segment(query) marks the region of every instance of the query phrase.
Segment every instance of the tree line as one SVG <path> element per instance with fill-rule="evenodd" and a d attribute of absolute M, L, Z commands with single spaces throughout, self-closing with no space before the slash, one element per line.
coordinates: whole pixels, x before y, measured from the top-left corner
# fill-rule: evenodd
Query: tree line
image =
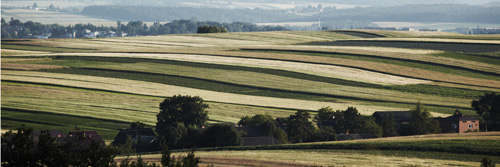
<path fill-rule="evenodd" d="M 128 36 L 138 36 L 136 35 L 144 36 L 153 35 L 176 34 L 193 34 L 198 32 L 198 27 L 203 26 L 215 26 L 223 28 L 229 32 L 242 32 L 265 31 L 286 31 L 290 30 L 281 26 L 258 26 L 254 24 L 239 22 L 227 23 L 211 22 L 205 21 L 203 22 L 191 20 L 175 20 L 171 22 L 163 24 L 156 22 L 152 25 L 149 26 L 141 21 L 131 21 L 125 24 L 117 20 L 117 26 L 97 26 L 89 23 L 87 24 L 78 24 L 65 26 L 57 24 L 43 24 L 31 21 L 23 22 L 17 19 L 11 18 L 10 22 L 2 18 L 1 23 L 1 29 L 2 39 L 15 38 L 31 38 L 35 35 L 41 35 L 45 33 L 50 33 L 52 38 L 67 38 L 69 34 L 76 38 L 83 38 L 87 32 L 86 30 L 93 32 L 99 31 L 100 32 L 114 32 L 118 37 L 127 35 Z"/>

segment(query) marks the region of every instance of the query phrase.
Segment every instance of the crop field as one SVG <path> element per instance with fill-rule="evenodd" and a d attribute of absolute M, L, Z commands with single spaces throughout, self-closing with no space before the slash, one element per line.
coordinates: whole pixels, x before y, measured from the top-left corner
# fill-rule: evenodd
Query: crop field
<path fill-rule="evenodd" d="M 209 105 L 209 122 L 238 122 L 241 117 L 259 114 L 268 114 L 274 117 L 286 117 L 300 110 L 312 111 L 313 116 L 318 109 L 329 106 L 335 110 L 343 110 L 351 106 L 356 107 L 363 115 L 370 115 L 376 111 L 405 111 L 412 108 L 419 102 L 425 105 L 434 116 L 448 117 L 458 109 L 468 116 L 479 117 L 470 105 L 471 101 L 487 92 L 500 92 L 500 36 L 482 36 L 435 32 L 401 32 L 362 30 L 358 31 L 272 32 L 172 35 L 113 38 L 28 40 L 2 40 L 2 69 L 1 74 L 2 130 L 13 129 L 24 125 L 38 129 L 54 129 L 70 131 L 76 127 L 86 130 L 95 130 L 110 143 L 121 128 L 128 128 L 131 122 L 140 121 L 150 127 L 154 127 L 159 104 L 163 98 L 179 94 L 202 97 Z M 491 157 L 498 160 L 499 150 L 490 148 L 500 148 L 498 134 L 487 135 L 480 134 L 465 136 L 433 136 L 378 139 L 374 140 L 257 147 L 244 147 L 226 148 L 233 151 L 215 150 L 200 150 L 199 154 L 205 162 L 238 161 L 251 163 L 302 164 L 332 165 L 361 166 L 368 163 L 384 166 L 476 166 L 482 157 Z M 261 155 L 278 157 L 270 162 L 264 161 Z"/>

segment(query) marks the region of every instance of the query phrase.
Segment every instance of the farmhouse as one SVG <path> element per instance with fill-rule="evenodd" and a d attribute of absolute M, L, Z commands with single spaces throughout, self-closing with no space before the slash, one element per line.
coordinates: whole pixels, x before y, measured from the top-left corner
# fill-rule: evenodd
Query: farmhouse
<path fill-rule="evenodd" d="M 83 135 L 83 136 L 88 143 L 90 143 L 92 141 L 100 143 L 105 144 L 105 142 L 101 136 L 95 131 L 74 131 L 76 132 L 71 132 L 67 135 L 70 137 L 78 135 Z"/>
<path fill-rule="evenodd" d="M 475 131 L 479 131 L 479 120 L 471 117 L 465 116 L 461 113 L 457 112 L 455 114 L 449 117 L 443 118 L 434 118 L 439 121 L 440 125 L 440 127 L 443 133 L 461 133 Z"/>
<path fill-rule="evenodd" d="M 56 143 L 60 144 L 64 144 L 64 142 L 67 136 L 68 135 L 63 132 L 58 130 L 50 130 L 48 132 L 52 138 L 54 138 Z M 38 142 L 41 131 L 34 131 L 33 134 L 33 138 L 35 142 Z"/>

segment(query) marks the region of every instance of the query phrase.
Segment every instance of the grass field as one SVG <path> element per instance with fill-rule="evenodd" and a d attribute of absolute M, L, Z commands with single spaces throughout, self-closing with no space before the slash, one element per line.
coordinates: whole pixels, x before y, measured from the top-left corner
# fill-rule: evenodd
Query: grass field
<path fill-rule="evenodd" d="M 500 160 L 498 156 L 500 145 L 499 139 L 500 135 L 498 132 L 489 132 L 485 133 L 451 134 L 426 135 L 405 137 L 394 137 L 378 139 L 358 140 L 285 145 L 275 146 L 239 147 L 204 149 L 198 150 L 195 154 L 201 157 L 204 164 L 229 165 L 240 165 L 243 163 L 248 165 L 269 164 L 277 165 L 280 164 L 303 166 L 309 165 L 312 166 L 316 165 L 325 166 L 334 165 L 357 166 L 366 166 L 367 164 L 379 166 L 478 166 L 481 159 L 487 157 L 496 161 Z M 160 155 L 156 154 L 142 156 L 147 160 L 151 162 L 158 162 Z M 174 155 L 180 155 L 187 154 L 181 152 Z"/>
<path fill-rule="evenodd" d="M 489 36 L 470 36 L 437 32 L 402 32 L 362 30 L 341 32 L 330 31 L 312 32 L 268 32 L 174 35 L 116 38 L 28 40 L 2 40 L 2 129 L 15 129 L 23 124 L 38 129 L 57 129 L 71 132 L 75 127 L 98 131 L 107 141 L 111 141 L 120 129 L 128 127 L 131 122 L 140 121 L 151 127 L 155 126 L 158 107 L 163 98 L 179 94 L 203 97 L 209 105 L 209 122 L 238 122 L 241 117 L 259 114 L 269 114 L 274 117 L 286 117 L 299 110 L 315 111 L 328 105 L 335 110 L 342 110 L 354 105 L 363 115 L 369 115 L 376 111 L 405 111 L 419 102 L 427 106 L 434 116 L 444 117 L 452 114 L 457 109 L 470 116 L 479 117 L 470 107 L 470 101 L 487 92 L 500 92 L 500 37 L 495 35 Z M 207 162 L 227 162 L 269 163 L 278 165 L 305 164 L 330 165 L 362 166 L 368 163 L 383 166 L 477 166 L 480 159 L 485 156 L 500 160 L 493 156 L 499 153 L 498 135 L 480 135 L 475 136 L 451 136 L 378 139 L 374 140 L 275 146 L 271 147 L 247 147 L 227 148 L 235 151 L 207 150 L 198 153 Z M 261 155 L 278 157 L 269 161 L 264 160 Z"/>

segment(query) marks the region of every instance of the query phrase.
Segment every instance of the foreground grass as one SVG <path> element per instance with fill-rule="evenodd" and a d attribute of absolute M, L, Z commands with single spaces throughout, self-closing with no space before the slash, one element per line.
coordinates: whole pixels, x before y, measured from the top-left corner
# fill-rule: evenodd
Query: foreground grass
<path fill-rule="evenodd" d="M 248 150 L 244 151 L 199 151 L 195 152 L 196 157 L 201 157 L 202 165 L 209 165 L 222 166 L 226 165 L 231 166 L 316 166 L 479 166 L 479 162 L 474 162 L 444 159 L 433 159 L 427 156 L 419 156 L 411 151 L 402 152 L 374 151 L 338 150 Z M 160 155 L 143 155 L 146 161 L 159 163 Z M 187 153 L 176 153 L 175 156 L 185 156 Z M 441 156 L 456 156 L 453 154 L 441 154 Z"/>
<path fill-rule="evenodd" d="M 198 149 L 201 151 L 230 151 L 235 152 L 239 151 L 243 154 L 259 150 L 301 151 L 308 152 L 335 153 L 363 154 L 372 155 L 394 156 L 415 158 L 438 159 L 461 161 L 468 161 L 479 162 L 482 158 L 487 157 L 498 162 L 500 157 L 496 156 L 500 154 L 500 133 L 496 132 L 483 132 L 481 133 L 457 134 L 443 134 L 415 136 L 370 139 L 366 140 L 341 141 L 333 142 L 308 143 L 268 146 L 225 147 L 221 148 Z"/>

